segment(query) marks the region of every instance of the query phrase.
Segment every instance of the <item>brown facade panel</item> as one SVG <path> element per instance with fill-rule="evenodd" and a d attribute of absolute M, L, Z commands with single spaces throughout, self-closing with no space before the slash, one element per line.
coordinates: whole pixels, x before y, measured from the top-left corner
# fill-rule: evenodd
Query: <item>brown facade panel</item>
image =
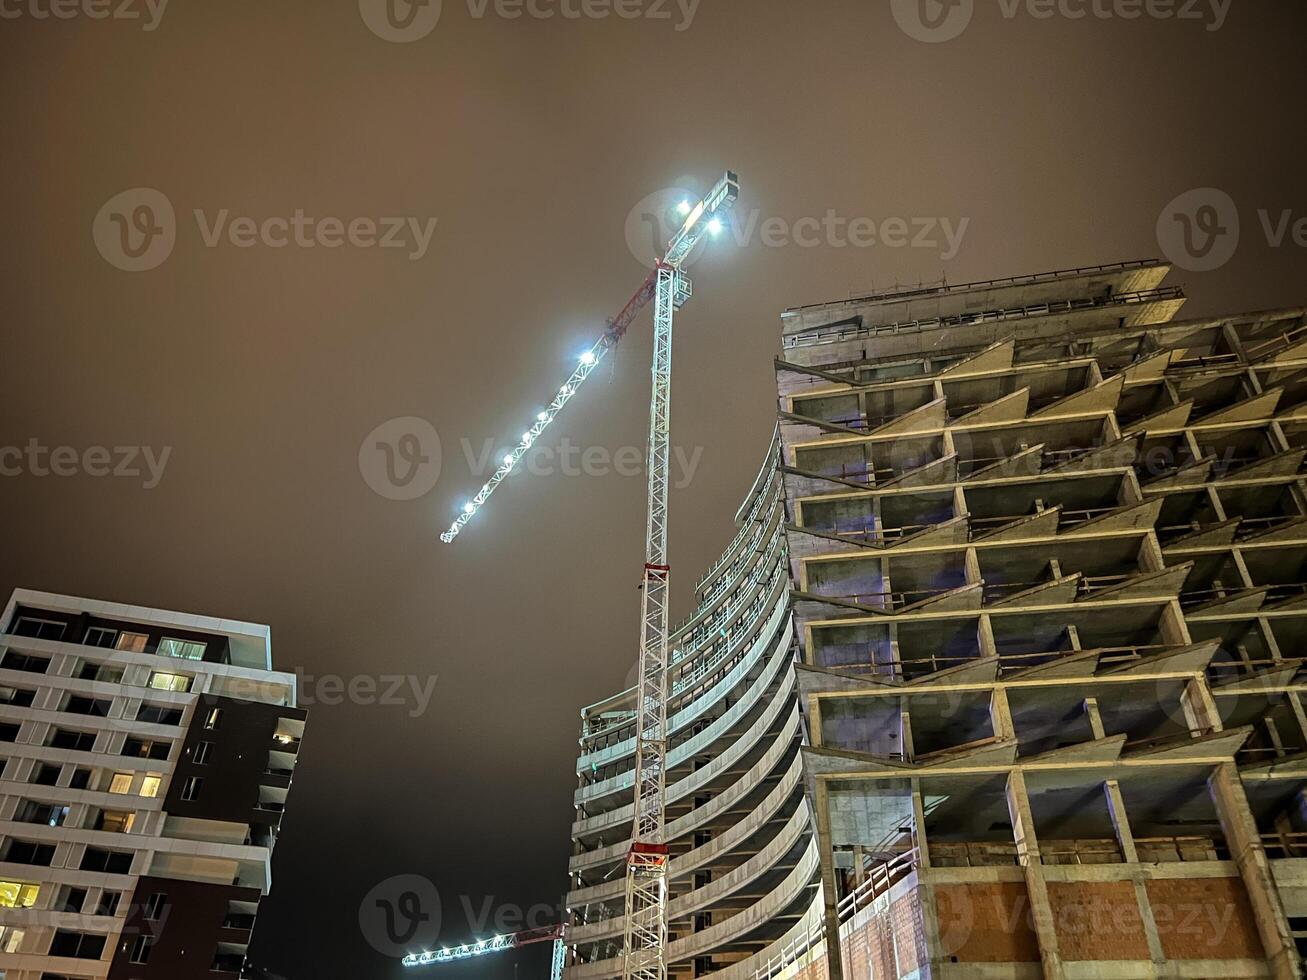
<path fill-rule="evenodd" d="M 1251 906 L 1241 879 L 1233 877 L 1218 878 L 1151 879 L 1146 885 L 1154 919 L 1166 957 L 1175 960 L 1244 959 L 1265 959 L 1265 954 Z"/>
<path fill-rule="evenodd" d="M 1147 960 L 1151 958 L 1133 883 L 1129 881 L 1105 882 L 1049 882 L 1047 887 L 1061 956 L 1066 961 L 1100 960 Z"/>
<path fill-rule="evenodd" d="M 1039 962 L 1038 941 L 1032 925 L 1028 896 L 1024 882 L 998 882 L 997 883 L 941 884 L 935 886 L 942 955 L 960 962 L 987 963 L 1021 962 Z"/>

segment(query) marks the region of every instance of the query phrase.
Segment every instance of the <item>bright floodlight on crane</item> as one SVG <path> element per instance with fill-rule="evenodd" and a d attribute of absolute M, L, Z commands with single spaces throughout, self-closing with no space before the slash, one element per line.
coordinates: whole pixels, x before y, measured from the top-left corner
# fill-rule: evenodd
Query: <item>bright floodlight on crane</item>
<path fill-rule="evenodd" d="M 686 219 L 668 246 L 666 256 L 652 272 L 594 345 L 580 356 L 578 367 L 560 388 L 547 408 L 537 415 L 535 424 L 523 437 L 521 445 L 504 457 L 502 464 L 470 502 L 471 510 L 465 509 L 440 537 L 443 542 L 452 543 L 463 529 L 476 515 L 501 483 L 514 471 L 529 448 L 554 419 L 607 354 L 622 338 L 633 320 L 656 296 L 661 267 L 676 273 L 667 281 L 673 297 L 682 299 L 688 295 L 688 279 L 679 273 L 681 264 L 706 232 L 715 235 L 724 227 L 722 219 L 738 199 L 739 185 L 736 175 L 728 171 L 703 200 L 692 206 L 687 199 L 676 208 Z"/>

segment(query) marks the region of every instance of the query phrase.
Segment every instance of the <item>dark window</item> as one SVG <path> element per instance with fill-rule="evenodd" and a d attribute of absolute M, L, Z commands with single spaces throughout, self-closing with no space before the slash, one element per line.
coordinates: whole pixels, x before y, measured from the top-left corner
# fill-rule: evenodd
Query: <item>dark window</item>
<path fill-rule="evenodd" d="M 121 683 L 123 675 L 123 669 L 90 661 L 83 661 L 78 675 L 79 679 L 112 683 Z"/>
<path fill-rule="evenodd" d="M 83 641 L 85 645 L 103 648 L 113 648 L 117 638 L 117 630 L 104 627 L 90 627 Z"/>
<path fill-rule="evenodd" d="M 158 921 L 163 918 L 165 912 L 168 905 L 167 895 L 164 893 L 154 893 L 147 901 L 144 908 L 144 918 L 148 921 Z"/>
<path fill-rule="evenodd" d="M 108 717 L 112 704 L 112 700 L 89 698 L 75 695 L 70 697 L 64 710 L 70 713 L 100 717 Z"/>
<path fill-rule="evenodd" d="M 86 848 L 79 870 L 105 872 L 117 874 L 125 874 L 130 872 L 132 860 L 132 853 L 108 851 L 96 848 Z"/>
<path fill-rule="evenodd" d="M 184 801 L 193 801 L 197 799 L 204 782 L 202 778 L 193 776 L 186 779 L 182 788 L 181 799 Z"/>
<path fill-rule="evenodd" d="M 56 785 L 61 772 L 62 766 L 42 763 L 35 767 L 30 781 L 34 784 L 52 786 Z"/>
<path fill-rule="evenodd" d="M 151 938 L 143 935 L 137 937 L 133 945 L 131 953 L 130 962 L 134 964 L 144 964 L 148 963 L 153 942 Z"/>
<path fill-rule="evenodd" d="M 48 743 L 52 747 L 82 751 L 93 751 L 96 737 L 95 733 L 61 729 L 56 729 Z"/>
<path fill-rule="evenodd" d="M 92 773 L 91 770 L 79 767 L 75 769 L 70 782 L 70 788 L 77 789 L 85 789 L 89 786 Z"/>
<path fill-rule="evenodd" d="M 12 631 L 15 635 L 53 640 L 61 640 L 67 625 L 60 621 L 24 616 L 19 618 Z"/>
<path fill-rule="evenodd" d="M 214 745 L 212 742 L 201 742 L 196 745 L 192 762 L 196 765 L 206 765 L 211 755 Z"/>
<path fill-rule="evenodd" d="M 15 742 L 21 729 L 21 723 L 0 722 L 0 742 Z"/>
<path fill-rule="evenodd" d="M 14 840 L 10 840 L 4 860 L 8 862 L 48 867 L 52 862 L 55 852 L 55 845 Z"/>
<path fill-rule="evenodd" d="M 181 709 L 171 708 L 150 704 L 143 704 L 138 711 L 136 720 L 148 723 L 171 725 L 177 725 L 181 723 L 183 713 Z"/>
<path fill-rule="evenodd" d="M 7 687 L 0 687 L 0 702 L 18 706 L 28 707 L 32 705 L 36 693 L 34 689 L 27 689 Z"/>
<path fill-rule="evenodd" d="M 105 936 L 90 935 L 64 930 L 57 930 L 50 948 L 50 955 L 87 959 L 99 959 L 102 955 L 106 940 Z"/>
<path fill-rule="evenodd" d="M 116 915 L 121 899 L 121 893 L 114 891 L 103 891 L 95 914 L 102 916 L 112 916 Z"/>
<path fill-rule="evenodd" d="M 59 910 L 70 913 L 79 914 L 83 912 L 87 897 L 87 889 L 68 886 L 64 886 L 61 891 L 55 907 Z"/>
<path fill-rule="evenodd" d="M 51 661 L 47 658 L 37 657 L 10 650 L 4 656 L 3 661 L 0 661 L 0 666 L 6 669 L 45 674 Z"/>

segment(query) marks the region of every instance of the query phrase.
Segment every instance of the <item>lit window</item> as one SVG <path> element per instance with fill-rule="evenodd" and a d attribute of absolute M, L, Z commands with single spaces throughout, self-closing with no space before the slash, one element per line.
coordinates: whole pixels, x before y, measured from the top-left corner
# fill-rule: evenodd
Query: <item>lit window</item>
<path fill-rule="evenodd" d="M 215 730 L 221 722 L 222 712 L 221 708 L 211 708 L 205 719 L 204 726 L 205 730 Z"/>
<path fill-rule="evenodd" d="M 191 660 L 202 660 L 204 653 L 207 644 L 170 638 L 162 638 L 157 649 L 158 655 Z"/>
<path fill-rule="evenodd" d="M 131 652 L 144 652 L 148 640 L 148 636 L 144 634 L 128 632 L 123 632 L 118 635 L 116 645 L 116 649 Z"/>
<path fill-rule="evenodd" d="M 33 908 L 39 895 L 40 885 L 6 881 L 0 881 L 0 907 L 13 909 L 20 908 Z"/>
<path fill-rule="evenodd" d="M 115 794 L 127 794 L 131 792 L 131 786 L 133 777 L 131 773 L 118 772 L 114 774 L 109 788 L 109 792 Z"/>
<path fill-rule="evenodd" d="M 150 677 L 149 687 L 159 690 L 178 692 L 185 692 L 189 690 L 191 679 L 184 675 L 159 672 L 154 672 Z"/>
<path fill-rule="evenodd" d="M 112 833 L 130 833 L 135 821 L 135 812 L 104 811 L 101 816 L 99 829 Z"/>
<path fill-rule="evenodd" d="M 141 788 L 140 795 L 143 797 L 152 798 L 156 798 L 161 787 L 161 776 L 153 774 L 147 774 L 144 779 Z"/>
<path fill-rule="evenodd" d="M 22 944 L 25 934 L 23 929 L 10 926 L 0 927 L 0 952 L 9 953 L 17 952 Z"/>

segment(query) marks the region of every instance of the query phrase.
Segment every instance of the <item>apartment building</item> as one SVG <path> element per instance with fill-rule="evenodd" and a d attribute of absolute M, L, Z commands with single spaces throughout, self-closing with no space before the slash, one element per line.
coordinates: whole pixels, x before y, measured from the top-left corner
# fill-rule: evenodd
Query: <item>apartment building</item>
<path fill-rule="evenodd" d="M 8 980 L 178 980 L 240 976 L 260 901 L 271 889 L 271 860 L 304 732 L 305 712 L 296 707 L 296 675 L 272 671 L 269 630 L 266 626 L 17 589 L 0 619 L 0 975 Z"/>

